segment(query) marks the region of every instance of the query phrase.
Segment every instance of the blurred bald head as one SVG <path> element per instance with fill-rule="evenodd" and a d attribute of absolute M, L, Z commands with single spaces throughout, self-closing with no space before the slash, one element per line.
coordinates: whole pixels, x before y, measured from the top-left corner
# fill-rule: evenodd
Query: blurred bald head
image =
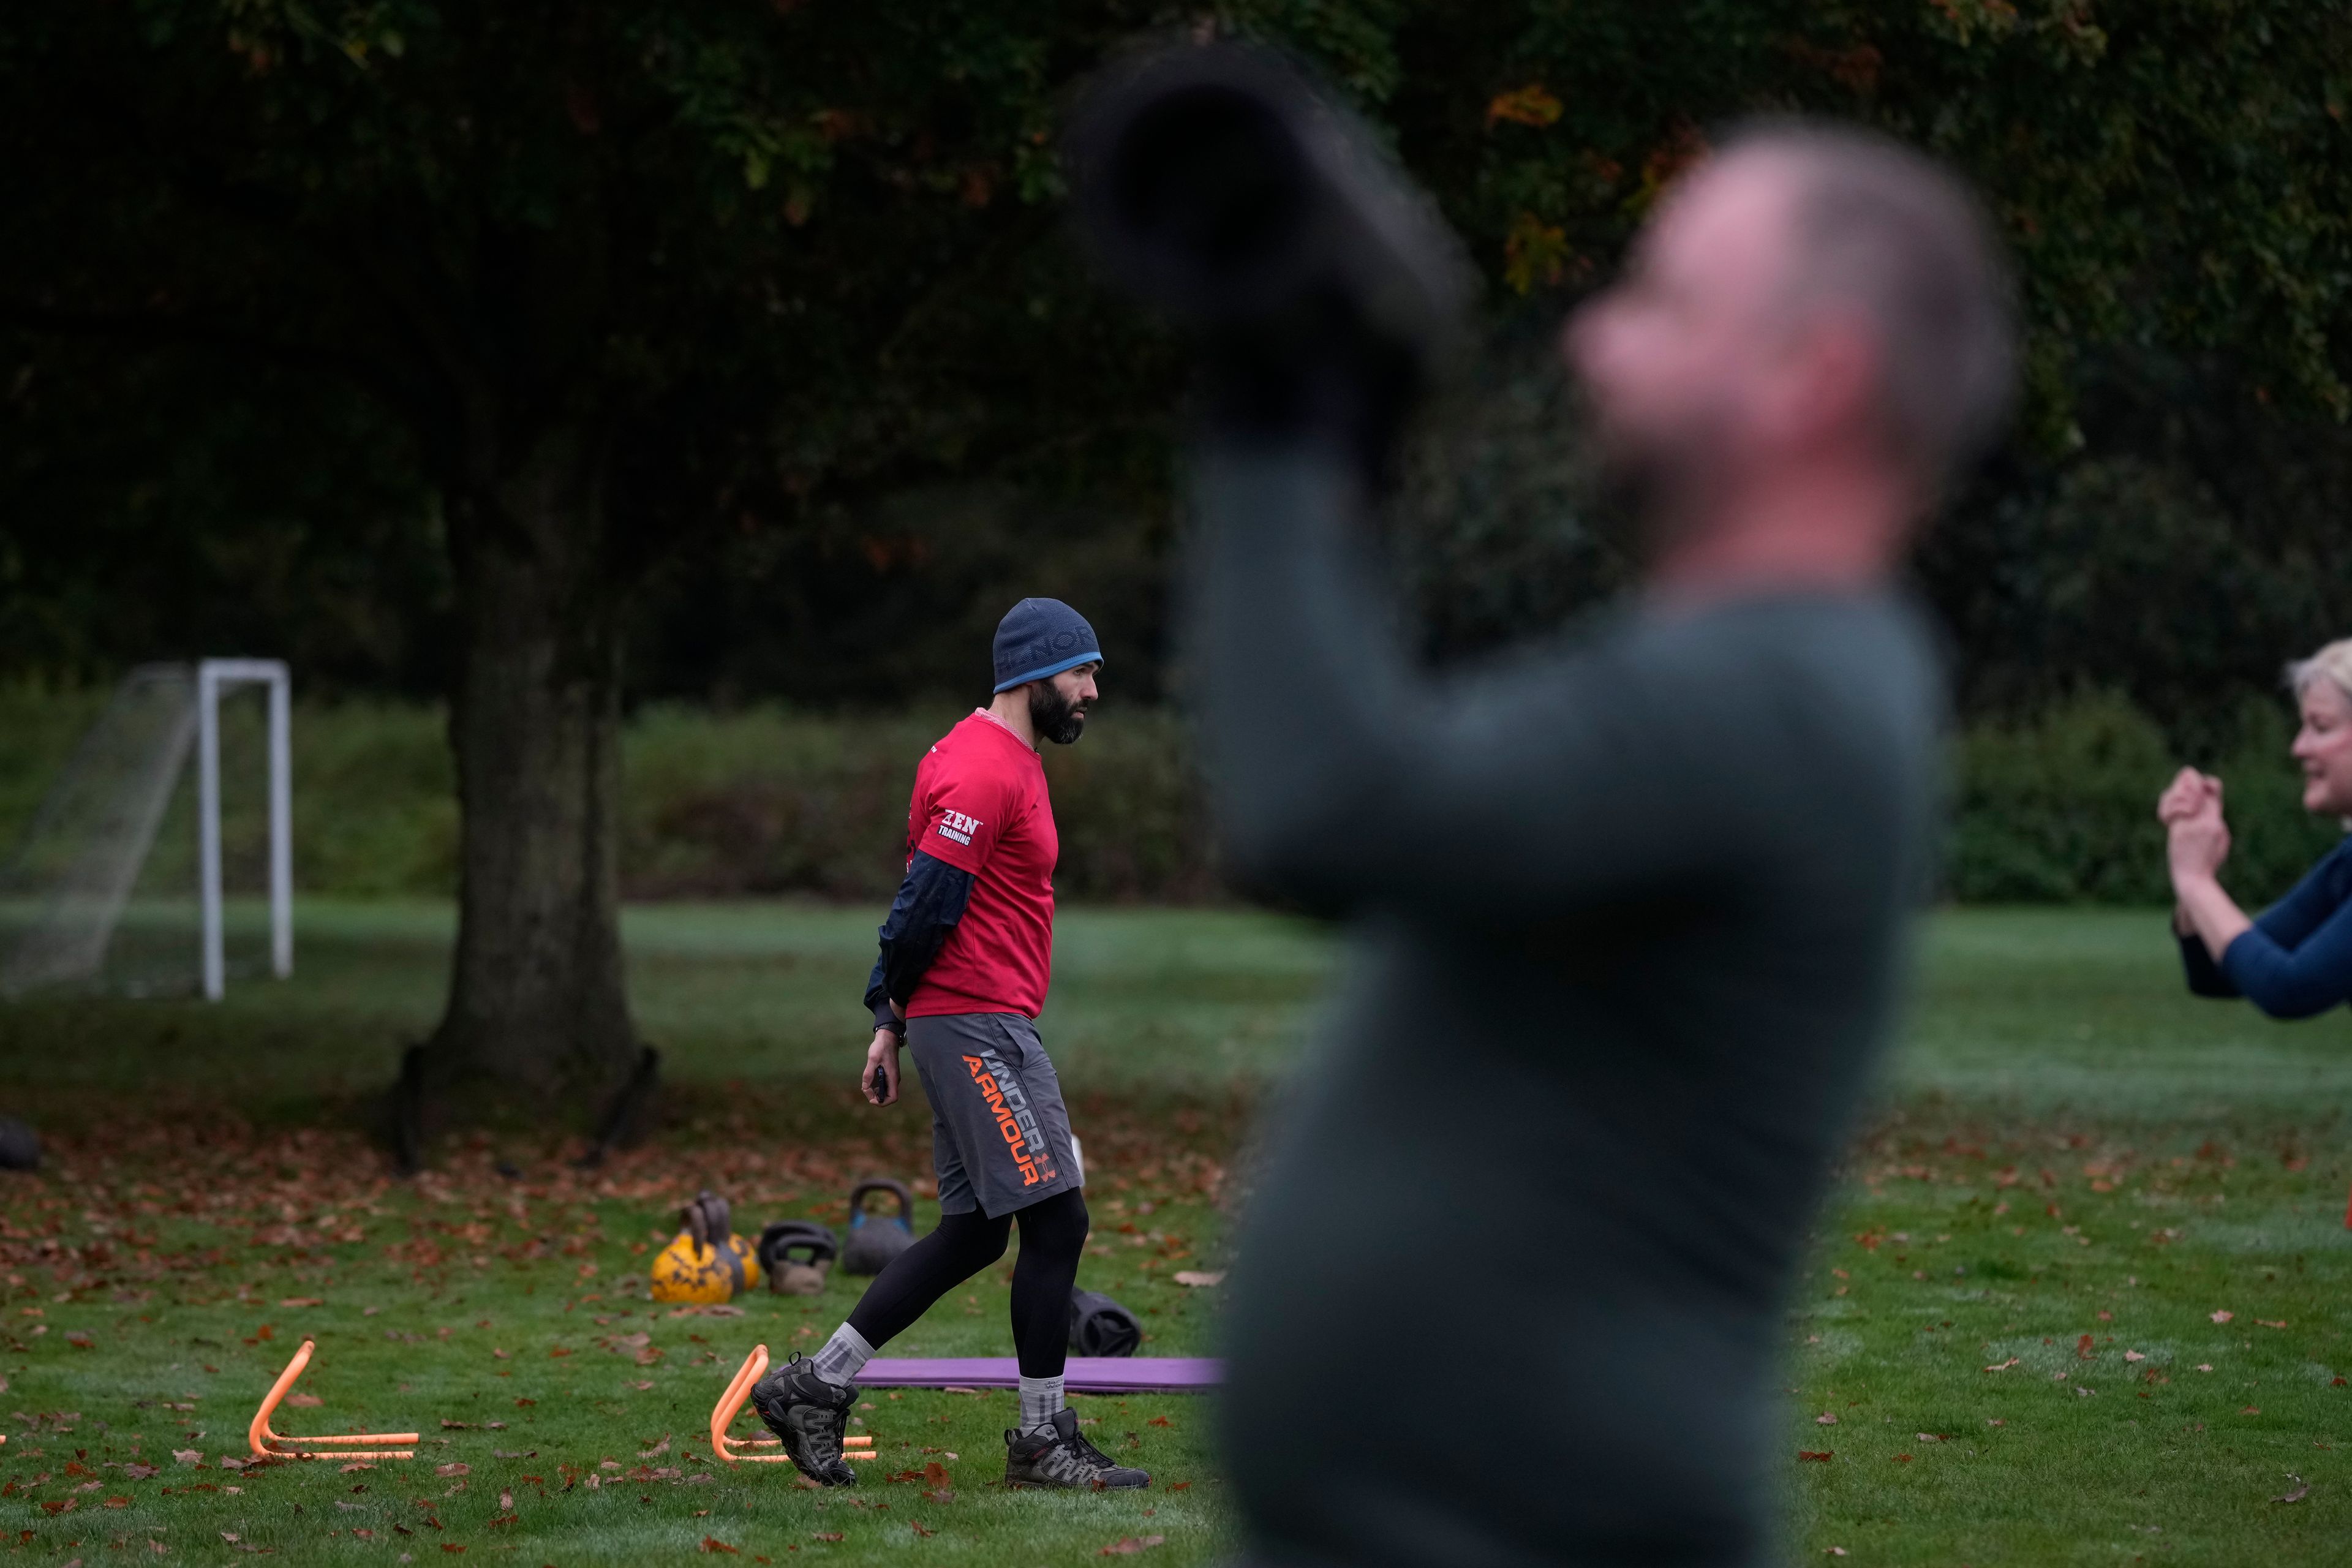
<path fill-rule="evenodd" d="M 1857 494 L 1875 482 L 1912 514 L 2000 431 L 2015 379 L 2013 310 L 2006 270 L 1989 222 L 1965 186 L 1939 164 L 1895 142 L 1857 132 L 1790 121 L 1742 130 L 1669 192 L 1635 243 L 1622 280 L 1582 306 L 1570 322 L 1564 347 L 1588 390 L 1604 448 L 1621 469 L 1653 493 L 1669 542 L 1795 488 Z"/>

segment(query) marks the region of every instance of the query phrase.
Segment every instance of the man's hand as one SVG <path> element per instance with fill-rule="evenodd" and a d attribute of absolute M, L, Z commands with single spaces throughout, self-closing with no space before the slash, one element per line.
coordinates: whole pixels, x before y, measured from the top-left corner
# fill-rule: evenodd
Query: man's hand
<path fill-rule="evenodd" d="M 887 1028 L 877 1028 L 868 1051 L 860 1081 L 860 1089 L 869 1102 L 881 1107 L 896 1102 L 900 1086 L 898 1058 L 899 1036 Z M 877 1097 L 873 1087 L 874 1075 L 878 1068 L 886 1074 L 887 1092 Z"/>

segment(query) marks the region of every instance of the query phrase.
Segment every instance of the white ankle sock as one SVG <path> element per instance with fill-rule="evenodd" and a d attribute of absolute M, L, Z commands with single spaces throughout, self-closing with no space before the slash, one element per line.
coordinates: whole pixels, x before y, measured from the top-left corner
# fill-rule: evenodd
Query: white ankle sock
<path fill-rule="evenodd" d="M 1019 1380 L 1019 1429 L 1024 1433 L 1051 1429 L 1055 1414 L 1065 1408 L 1065 1373 L 1049 1377 L 1021 1376 Z"/>
<path fill-rule="evenodd" d="M 818 1376 L 837 1385 L 845 1385 L 852 1382 L 876 1350 L 845 1321 L 812 1359 L 813 1367 Z"/>

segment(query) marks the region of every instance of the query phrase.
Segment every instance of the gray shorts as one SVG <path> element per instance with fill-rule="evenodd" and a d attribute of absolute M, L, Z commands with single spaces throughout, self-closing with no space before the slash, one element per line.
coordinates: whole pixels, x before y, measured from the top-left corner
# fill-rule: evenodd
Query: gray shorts
<path fill-rule="evenodd" d="M 939 1203 L 942 1214 L 969 1213 L 977 1207 L 993 1219 L 1083 1184 L 1072 1151 L 1068 1118 L 1054 1068 L 1030 1020 L 1015 1013 L 917 1016 L 907 1020 L 906 1044 L 932 1110 Z"/>

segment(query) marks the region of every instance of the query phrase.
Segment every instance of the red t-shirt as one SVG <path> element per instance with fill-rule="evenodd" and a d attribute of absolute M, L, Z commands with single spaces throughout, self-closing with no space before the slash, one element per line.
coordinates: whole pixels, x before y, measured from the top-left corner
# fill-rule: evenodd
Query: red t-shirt
<path fill-rule="evenodd" d="M 967 909 L 907 1003 L 908 1016 L 978 1013 L 1016 1013 L 1034 1019 L 1041 1012 L 1049 984 L 1054 904 L 1052 877 L 1059 851 L 1041 758 L 1001 723 L 976 710 L 933 745 L 919 765 L 909 809 L 908 858 L 919 850 L 975 876 Z"/>

